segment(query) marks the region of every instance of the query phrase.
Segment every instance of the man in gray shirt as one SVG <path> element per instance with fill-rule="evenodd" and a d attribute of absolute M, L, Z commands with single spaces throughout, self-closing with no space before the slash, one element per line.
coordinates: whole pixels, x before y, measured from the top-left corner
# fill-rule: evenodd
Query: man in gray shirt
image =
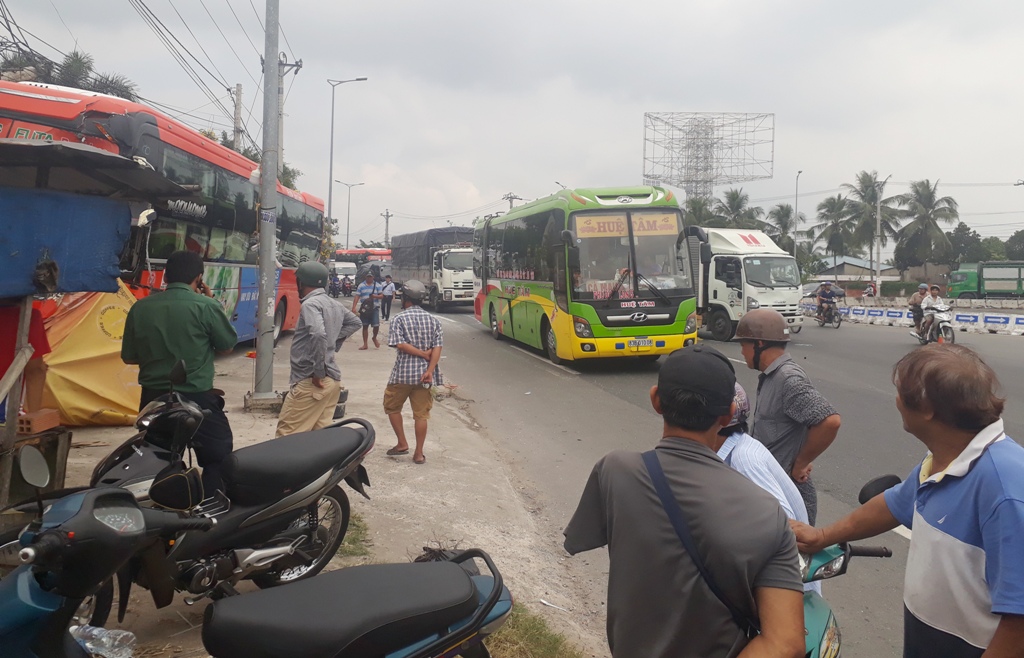
<path fill-rule="evenodd" d="M 328 295 L 325 290 L 329 275 L 327 268 L 318 262 L 306 261 L 296 269 L 296 279 L 301 299 L 300 317 L 293 337 L 290 355 L 290 388 L 280 412 L 276 433 L 277 437 L 325 427 L 332 422 L 341 389 L 340 371 L 335 361 L 335 354 L 345 339 L 361 328 L 360 318 Z"/>
<path fill-rule="evenodd" d="M 748 367 L 760 371 L 756 405 L 751 434 L 765 445 L 795 482 L 805 503 L 810 524 L 815 525 L 817 504 L 816 492 L 811 476 L 813 461 L 829 447 L 836 437 L 841 423 L 840 415 L 814 387 L 805 373 L 786 350 L 790 337 L 784 316 L 772 309 L 757 309 L 746 314 L 739 323 L 736 334 Z"/>
<path fill-rule="evenodd" d="M 710 446 L 718 442 L 717 432 L 732 419 L 735 374 L 729 360 L 712 348 L 699 345 L 676 351 L 663 361 L 657 384 L 650 392 L 653 407 L 664 419 L 663 438 L 653 450 L 702 562 L 729 603 L 747 619 L 758 619 L 761 632 L 750 640 L 724 602 L 713 593 L 675 531 L 641 453 L 616 451 L 601 459 L 593 469 L 577 509 L 564 532 L 566 550 L 573 554 L 607 545 L 610 555 L 607 632 L 613 658 L 726 658 L 756 656 L 796 658 L 804 654 L 803 591 L 795 542 L 784 512 L 772 496 L 726 465 Z"/>

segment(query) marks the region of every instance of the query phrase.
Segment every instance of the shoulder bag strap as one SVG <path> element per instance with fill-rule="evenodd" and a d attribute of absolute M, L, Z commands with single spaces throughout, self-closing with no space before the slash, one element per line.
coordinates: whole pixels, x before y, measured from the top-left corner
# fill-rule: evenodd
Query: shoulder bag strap
<path fill-rule="evenodd" d="M 704 564 L 690 534 L 684 514 L 670 489 L 659 460 L 655 451 L 651 450 L 642 454 L 643 460 L 663 507 L 671 522 L 679 539 L 710 590 L 728 610 L 735 622 L 748 638 L 754 637 L 760 633 L 759 624 L 736 608 L 719 587 Z"/>

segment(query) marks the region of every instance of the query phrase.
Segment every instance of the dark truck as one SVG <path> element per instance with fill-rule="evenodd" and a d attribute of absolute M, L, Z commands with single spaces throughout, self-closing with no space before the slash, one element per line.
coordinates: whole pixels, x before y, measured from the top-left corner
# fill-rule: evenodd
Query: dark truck
<path fill-rule="evenodd" d="M 473 252 L 472 248 L 473 232 L 472 227 L 443 227 L 394 236 L 391 241 L 392 258 L 391 267 L 392 276 L 398 286 L 407 281 L 415 279 L 421 281 L 429 290 L 428 305 L 439 311 L 445 304 L 472 304 L 474 296 L 474 284 L 472 266 Z"/>

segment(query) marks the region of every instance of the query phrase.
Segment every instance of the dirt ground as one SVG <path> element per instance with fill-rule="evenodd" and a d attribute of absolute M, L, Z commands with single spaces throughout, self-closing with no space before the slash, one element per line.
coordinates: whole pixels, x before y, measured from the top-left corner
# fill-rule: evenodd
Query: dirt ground
<path fill-rule="evenodd" d="M 344 384 L 349 389 L 348 415 L 368 419 L 377 430 L 377 445 L 364 461 L 372 484 L 369 501 L 348 489 L 353 511 L 361 515 L 369 527 L 372 558 L 335 560 L 330 568 L 342 567 L 354 561 L 407 561 L 431 544 L 482 548 L 492 555 L 515 599 L 547 618 L 552 626 L 592 656 L 608 656 L 604 635 L 604 590 L 578 572 L 587 560 L 570 561 L 561 546 L 561 536 L 531 503 L 531 493 L 519 482 L 502 457 L 501 439 L 479 425 L 472 416 L 471 392 L 461 390 L 455 381 L 437 391 L 438 402 L 433 410 L 426 448 L 427 464 L 414 465 L 410 456 L 395 458 L 384 455 L 396 439 L 380 404 L 395 353 L 387 347 L 358 351 L 359 340 L 353 338 L 337 354 Z M 206 602 L 187 607 L 180 593 L 172 605 L 157 611 L 146 591 L 135 588 L 122 627 L 135 633 L 139 641 L 136 657 L 179 656 L 205 656 L 199 631 Z M 254 361 L 245 355 L 250 348 L 238 347 L 232 355 L 218 358 L 215 386 L 225 390 L 236 449 L 273 438 L 276 417 L 243 411 L 243 395 L 252 388 Z M 97 461 L 134 432 L 130 427 L 74 429 L 73 446 L 68 463 L 67 486 L 86 483 Z M 287 387 L 289 337 L 285 337 L 276 350 L 274 380 L 277 390 Z M 405 425 L 412 441 L 411 416 Z M 248 584 L 239 588 L 243 593 L 254 588 Z"/>

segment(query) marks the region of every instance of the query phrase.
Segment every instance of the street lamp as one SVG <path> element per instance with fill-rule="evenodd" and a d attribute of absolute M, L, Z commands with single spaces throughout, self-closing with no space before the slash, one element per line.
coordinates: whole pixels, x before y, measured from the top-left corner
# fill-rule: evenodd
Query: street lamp
<path fill-rule="evenodd" d="M 368 77 L 358 77 L 354 79 L 342 80 L 336 80 L 328 79 L 327 82 L 331 85 L 332 89 L 331 118 L 330 141 L 329 181 L 327 213 L 328 219 L 333 219 L 332 210 L 332 199 L 333 183 L 329 183 L 333 180 L 333 162 L 335 99 L 335 90 L 339 85 L 351 82 L 367 81 Z"/>
<path fill-rule="evenodd" d="M 351 204 L 351 188 L 357 186 L 364 185 L 364 182 L 350 184 L 336 179 L 334 182 L 345 185 L 348 189 L 348 206 L 346 220 L 346 233 L 345 248 L 350 249 L 349 242 L 350 214 Z"/>
<path fill-rule="evenodd" d="M 793 242 L 793 255 L 796 259 L 797 245 L 797 238 L 799 230 L 799 214 L 798 210 L 799 198 L 799 178 L 802 173 L 802 170 L 798 170 L 796 177 L 795 190 L 794 217 Z"/>
<path fill-rule="evenodd" d="M 876 194 L 876 268 L 875 291 L 876 298 L 881 296 L 881 247 L 882 243 L 881 224 L 881 203 L 882 191 L 885 185 L 891 176 L 891 173 L 885 180 L 880 182 Z"/>

